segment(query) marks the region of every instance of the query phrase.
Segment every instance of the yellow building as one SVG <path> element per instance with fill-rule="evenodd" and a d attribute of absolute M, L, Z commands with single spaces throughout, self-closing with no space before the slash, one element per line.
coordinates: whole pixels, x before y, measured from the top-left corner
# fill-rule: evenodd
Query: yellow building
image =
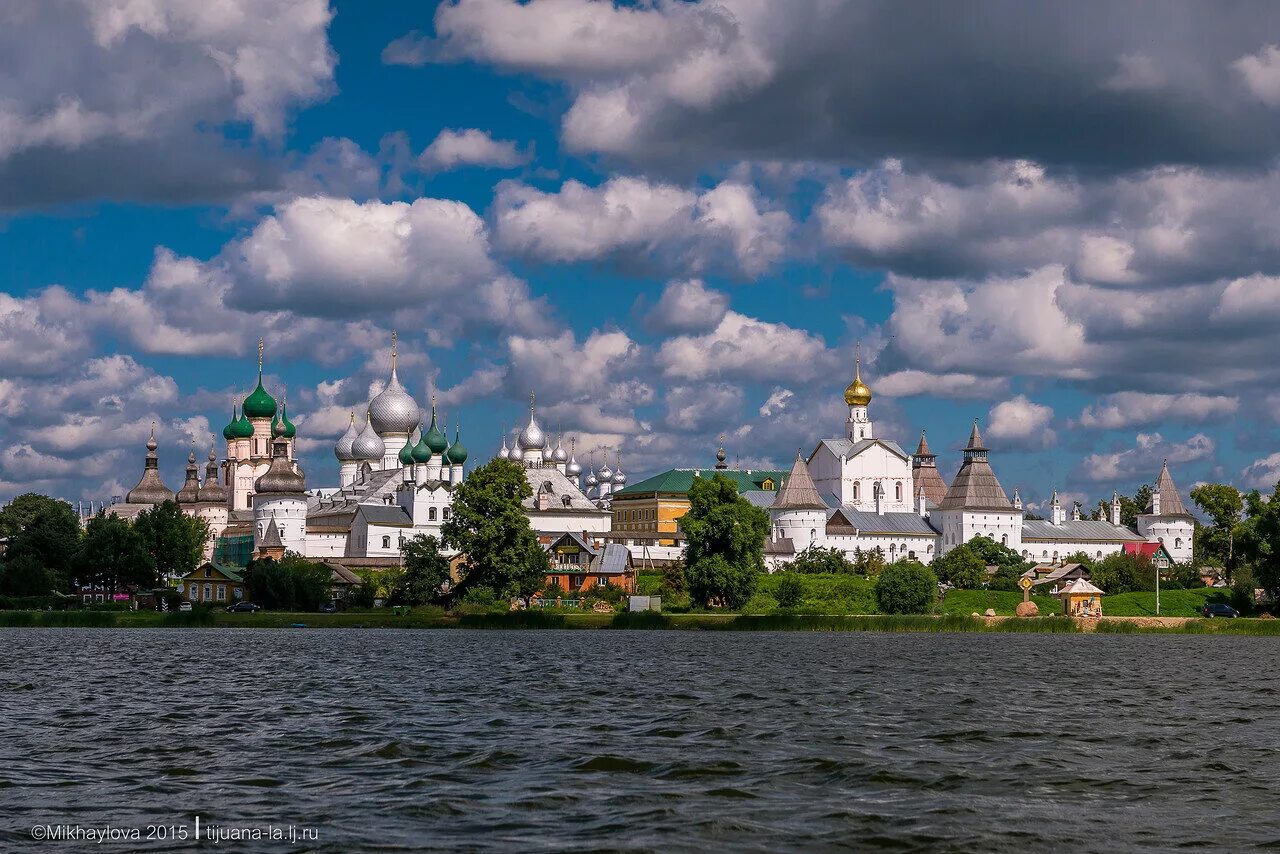
<path fill-rule="evenodd" d="M 242 600 L 246 594 L 240 568 L 212 562 L 205 563 L 186 575 L 179 579 L 178 590 L 183 599 L 192 602 L 202 602 L 217 605 L 229 605 Z"/>
<path fill-rule="evenodd" d="M 1059 590 L 1057 594 L 1064 604 L 1064 612 L 1067 616 L 1096 617 L 1102 616 L 1102 598 L 1104 591 L 1082 578 L 1077 578 Z"/>
<path fill-rule="evenodd" d="M 690 508 L 688 493 L 697 478 L 712 478 L 717 475 L 726 477 L 737 485 L 739 493 L 762 506 L 770 505 L 785 472 L 756 470 L 733 470 L 726 468 L 707 469 L 672 469 L 612 493 L 612 532 L 677 533 L 678 521 Z M 659 540 L 659 545 L 671 545 L 672 541 Z"/>

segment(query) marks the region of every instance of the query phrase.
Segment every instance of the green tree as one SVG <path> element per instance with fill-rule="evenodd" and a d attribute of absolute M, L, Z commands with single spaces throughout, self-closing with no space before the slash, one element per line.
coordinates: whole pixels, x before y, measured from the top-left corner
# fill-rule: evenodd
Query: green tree
<path fill-rule="evenodd" d="M 880 611 L 887 614 L 921 614 L 932 613 L 937 599 L 938 579 L 930 568 L 911 560 L 900 560 L 886 566 L 877 579 L 875 589 L 875 594 Z"/>
<path fill-rule="evenodd" d="M 704 606 L 717 605 L 734 609 L 742 607 L 755 591 L 759 575 L 763 572 L 763 544 L 769 529 L 769 515 L 740 496 L 734 483 L 720 474 L 712 478 L 697 478 L 688 493 L 690 509 L 680 520 L 680 527 L 687 537 L 684 558 L 690 594 L 694 601 Z"/>
<path fill-rule="evenodd" d="M 1155 590 L 1155 569 L 1148 556 L 1135 554 L 1117 553 L 1108 556 L 1095 564 L 1090 573 L 1091 582 L 1108 594 Z"/>
<path fill-rule="evenodd" d="M 450 591 L 450 600 L 463 597 L 469 588 L 484 586 L 504 597 L 528 597 L 543 586 L 549 567 L 547 555 L 539 545 L 520 502 L 533 495 L 521 465 L 502 459 L 495 459 L 473 471 L 453 492 L 452 514 L 442 527 L 444 543 L 462 553 L 461 580 Z"/>
<path fill-rule="evenodd" d="M 19 511 L 15 511 L 15 518 L 19 515 L 26 521 L 12 537 L 6 551 L 6 561 L 29 556 L 49 572 L 55 588 L 64 592 L 70 591 L 74 570 L 74 562 L 82 533 L 79 518 L 69 503 L 31 494 L 20 496 L 24 500 Z"/>
<path fill-rule="evenodd" d="M 148 585 L 154 582 L 155 574 L 154 563 L 144 544 L 142 538 L 128 521 L 118 516 L 100 513 L 89 520 L 75 563 L 77 576 L 82 583 L 98 583 L 112 591 L 126 585 Z"/>
<path fill-rule="evenodd" d="M 450 579 L 449 559 L 440 553 L 440 542 L 435 536 L 419 534 L 406 541 L 402 550 L 404 570 L 391 596 L 392 604 L 423 605 L 434 602 L 441 598 L 443 585 Z"/>
<path fill-rule="evenodd" d="M 854 564 L 846 558 L 842 551 L 834 547 L 828 548 L 819 546 L 815 544 L 808 547 L 800 552 L 786 567 L 788 572 L 807 574 L 818 574 L 823 573 L 846 574 L 854 572 L 856 568 Z"/>
<path fill-rule="evenodd" d="M 51 575 L 38 559 L 31 555 L 22 555 L 5 561 L 0 567 L 0 594 L 17 597 L 42 596 L 49 594 L 53 590 L 54 582 Z"/>
<path fill-rule="evenodd" d="M 66 502 L 36 493 L 24 493 L 13 498 L 10 502 L 0 509 L 0 536 L 11 539 L 17 536 L 42 510 L 55 509 L 61 512 L 67 512 L 74 517 L 76 511 Z"/>
<path fill-rule="evenodd" d="M 865 552 L 856 547 L 853 563 L 854 573 L 872 577 L 876 576 L 885 568 L 886 562 L 883 549 L 877 546 Z"/>
<path fill-rule="evenodd" d="M 986 577 L 986 563 L 969 543 L 964 543 L 935 558 L 930 567 L 937 578 L 960 589 L 976 589 L 981 587 Z"/>
<path fill-rule="evenodd" d="M 1280 498 L 1280 484 L 1277 485 L 1271 496 L 1265 498 L 1255 490 L 1246 500 L 1248 519 L 1249 548 L 1255 583 L 1265 590 L 1272 602 L 1280 601 Z"/>
<path fill-rule="evenodd" d="M 1237 488 L 1226 484 L 1202 484 L 1190 490 L 1190 496 L 1195 503 L 1211 520 L 1210 527 L 1198 526 L 1195 539 L 1196 553 L 1206 557 L 1216 557 L 1224 568 L 1228 581 L 1232 580 L 1237 564 L 1235 547 L 1237 528 L 1241 526 L 1244 507 L 1244 497 Z"/>
<path fill-rule="evenodd" d="M 134 523 L 134 528 L 142 540 L 144 548 L 151 557 L 157 577 L 157 583 L 163 584 L 166 577 L 180 577 L 194 570 L 201 562 L 210 533 L 207 520 L 185 514 L 175 502 L 167 501 L 139 514 Z"/>
<path fill-rule="evenodd" d="M 287 553 L 281 560 L 266 558 L 252 560 L 246 568 L 243 578 L 251 600 L 267 609 L 312 611 L 331 598 L 331 571 L 322 563 L 311 561 L 291 553 Z"/>
<path fill-rule="evenodd" d="M 793 572 L 785 572 L 781 577 L 775 589 L 774 594 L 780 608 L 789 609 L 797 607 L 803 599 L 805 591 L 804 583 L 799 576 Z"/>
<path fill-rule="evenodd" d="M 1121 517 L 1120 522 L 1123 527 L 1136 528 L 1137 516 L 1145 513 L 1145 509 L 1150 500 L 1152 492 L 1151 486 L 1143 484 L 1132 497 L 1120 496 Z M 1090 518 L 1109 522 L 1112 502 L 1104 500 L 1099 503 L 1099 508 L 1093 511 Z"/>
<path fill-rule="evenodd" d="M 664 595 L 672 596 L 687 593 L 688 584 L 685 572 L 685 567 L 682 559 L 675 559 L 663 567 L 661 574 L 661 590 Z"/>

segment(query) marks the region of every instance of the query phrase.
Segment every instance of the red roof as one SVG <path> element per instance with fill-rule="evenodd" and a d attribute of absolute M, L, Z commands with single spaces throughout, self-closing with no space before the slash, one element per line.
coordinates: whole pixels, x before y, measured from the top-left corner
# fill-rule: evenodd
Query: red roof
<path fill-rule="evenodd" d="M 1126 542 L 1123 546 L 1124 553 L 1129 554 L 1139 554 L 1144 555 L 1150 558 L 1155 556 L 1162 547 L 1162 544 L 1158 542 Z"/>

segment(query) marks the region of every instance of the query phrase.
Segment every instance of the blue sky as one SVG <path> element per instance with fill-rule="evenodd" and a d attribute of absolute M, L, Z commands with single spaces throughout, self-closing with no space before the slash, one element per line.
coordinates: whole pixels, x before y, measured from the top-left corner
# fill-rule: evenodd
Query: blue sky
<path fill-rule="evenodd" d="M 741 466 L 774 466 L 840 430 L 857 341 L 881 434 L 912 450 L 923 428 L 949 476 L 973 418 L 982 421 L 1001 481 L 1035 503 L 1054 490 L 1087 504 L 1152 480 L 1167 457 L 1183 490 L 1204 479 L 1269 489 L 1280 476 L 1274 328 L 1280 317 L 1280 176 L 1275 162 L 1280 112 L 1280 17 L 1265 3 L 1219 13 L 1198 4 L 1080 4 L 1066 20 L 1059 6 L 1016 3 L 924 4 L 894 13 L 877 4 L 796 4 L 468 0 L 436 5 L 380 3 L 19 0 L 0 32 L 0 333 L 0 499 L 32 488 L 71 498 L 106 499 L 133 486 L 151 420 L 158 422 L 165 478 L 175 487 L 193 434 L 204 452 L 253 382 L 258 336 L 266 338 L 268 383 L 288 398 L 312 485 L 336 479 L 331 443 L 386 376 L 390 330 L 401 336 L 401 377 L 425 406 L 431 390 L 481 462 L 537 395 L 545 426 L 577 438 L 580 460 L 619 452 L 632 479 L 675 465 L 709 465 L 720 433 Z"/>

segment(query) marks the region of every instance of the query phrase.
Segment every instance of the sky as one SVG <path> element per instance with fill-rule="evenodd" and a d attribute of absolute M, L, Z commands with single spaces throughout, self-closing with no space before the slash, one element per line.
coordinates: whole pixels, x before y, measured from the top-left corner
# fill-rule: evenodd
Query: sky
<path fill-rule="evenodd" d="M 1052 492 L 1087 505 L 1153 481 L 1166 458 L 1182 490 L 1207 480 L 1270 491 L 1280 477 L 1280 205 L 1280 13 L 1272 3 L 947 2 L 472 0 L 418 4 L 313 0 L 9 0 L 0 12 L 0 501 L 29 489 L 74 499 L 108 500 L 135 485 L 154 420 L 165 481 L 176 490 L 193 438 L 201 459 L 256 379 L 258 337 L 264 338 L 266 381 L 299 428 L 298 452 L 312 487 L 337 482 L 332 443 L 388 377 L 391 331 L 399 333 L 399 377 L 425 407 L 432 396 L 479 464 L 527 417 L 531 391 L 544 427 L 574 438 L 579 461 L 621 463 L 632 481 L 673 466 L 711 466 L 721 433 L 731 461 L 743 467 L 778 467 L 844 428 L 843 393 L 859 351 L 878 433 L 912 451 L 923 428 L 948 478 L 974 420 L 980 420 L 999 479 L 1035 508 Z"/>

